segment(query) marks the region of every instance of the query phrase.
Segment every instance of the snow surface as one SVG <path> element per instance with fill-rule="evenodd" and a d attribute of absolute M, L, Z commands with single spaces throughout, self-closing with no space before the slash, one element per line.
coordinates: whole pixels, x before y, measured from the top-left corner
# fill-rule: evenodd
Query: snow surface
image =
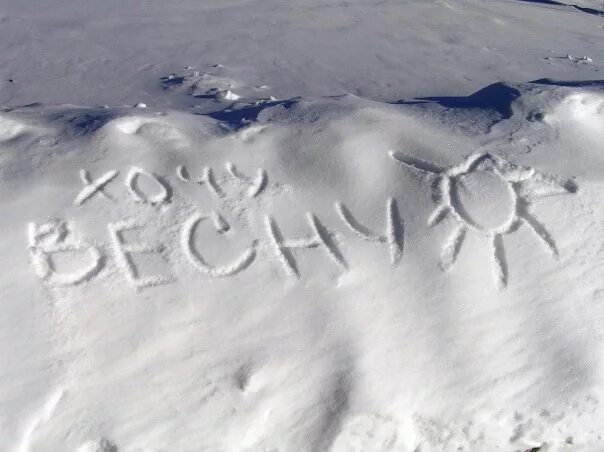
<path fill-rule="evenodd" d="M 604 22 L 599 1 L 577 1 L 574 5 L 510 0 L 301 2 L 239 0 L 171 3 L 152 0 L 87 2 L 54 1 L 51 9 L 32 1 L 1 1 L 0 134 L 0 451 L 159 452 L 169 451 L 258 452 L 604 451 L 604 80 Z"/>

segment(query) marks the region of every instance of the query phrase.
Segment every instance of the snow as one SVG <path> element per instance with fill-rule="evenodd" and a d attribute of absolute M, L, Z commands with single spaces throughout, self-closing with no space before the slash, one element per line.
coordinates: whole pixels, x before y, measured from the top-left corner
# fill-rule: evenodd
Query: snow
<path fill-rule="evenodd" d="M 604 304 L 604 200 L 603 19 L 596 14 L 560 3 L 511 0 L 302 2 L 239 0 L 171 3 L 148 0 L 89 2 L 57 1 L 48 9 L 33 2 L 6 0 L 0 10 L 0 37 L 3 41 L 0 93 L 0 257 L 0 450 L 12 452 L 161 452 L 165 451 L 266 452 L 595 451 L 604 449 Z M 599 1 L 581 0 L 574 5 L 598 10 Z"/>
<path fill-rule="evenodd" d="M 0 88 L 0 101 L 6 105 L 22 105 L 34 102 L 87 105 L 146 103 L 158 107 L 191 105 L 190 101 L 158 88 L 157 78 L 207 72 L 240 90 L 268 84 L 276 98 L 329 96 L 350 93 L 373 99 L 390 101 L 425 96 L 467 95 L 500 80 L 519 82 L 547 77 L 559 80 L 599 79 L 604 57 L 602 18 L 565 7 L 516 0 L 400 1 L 358 0 L 336 3 L 319 0 L 284 2 L 276 0 L 230 0 L 202 2 L 183 0 L 177 6 L 161 0 L 130 0 L 126 7 L 120 0 L 86 1 L 85 7 L 72 0 L 54 0 L 52 8 L 41 8 L 34 0 L 4 0 L 1 13 L 0 36 L 8 63 L 0 67 L 0 80 L 14 79 Z M 588 66 L 567 60 L 567 54 L 594 59 Z M 598 0 L 582 1 L 582 5 L 594 8 L 602 6 Z"/>

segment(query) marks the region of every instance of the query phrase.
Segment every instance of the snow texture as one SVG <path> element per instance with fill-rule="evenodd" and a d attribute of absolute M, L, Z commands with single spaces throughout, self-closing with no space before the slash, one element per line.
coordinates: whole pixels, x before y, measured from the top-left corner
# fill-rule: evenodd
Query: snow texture
<path fill-rule="evenodd" d="M 231 0 L 221 2 L 85 1 L 57 0 L 52 8 L 41 8 L 35 2 L 6 0 L 1 6 L 0 129 L 0 450 L 11 452 L 299 452 L 604 451 L 604 80 L 604 21 L 598 1 L 555 2 L 514 0 L 298 2 Z"/>

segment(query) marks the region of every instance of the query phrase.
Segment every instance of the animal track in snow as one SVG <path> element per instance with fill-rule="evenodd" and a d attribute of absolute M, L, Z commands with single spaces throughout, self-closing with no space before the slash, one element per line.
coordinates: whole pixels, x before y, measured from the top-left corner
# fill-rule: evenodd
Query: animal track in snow
<path fill-rule="evenodd" d="M 452 217 L 458 224 L 444 245 L 439 264 L 443 270 L 447 270 L 455 263 L 468 231 L 475 232 L 490 240 L 493 256 L 493 275 L 498 289 L 507 286 L 507 265 L 503 244 L 503 236 L 516 231 L 520 225 L 525 224 L 535 233 L 540 242 L 556 258 L 558 254 L 556 244 L 547 230 L 534 216 L 530 211 L 530 199 L 556 195 L 562 193 L 573 193 L 578 189 L 572 181 L 560 181 L 537 174 L 533 168 L 520 167 L 509 163 L 498 157 L 488 153 L 477 153 L 470 156 L 461 164 L 447 168 L 442 168 L 432 163 L 390 151 L 391 157 L 405 166 L 421 172 L 431 174 L 436 178 L 434 197 L 438 205 L 428 219 L 428 225 L 432 227 L 438 224 L 447 217 Z"/>

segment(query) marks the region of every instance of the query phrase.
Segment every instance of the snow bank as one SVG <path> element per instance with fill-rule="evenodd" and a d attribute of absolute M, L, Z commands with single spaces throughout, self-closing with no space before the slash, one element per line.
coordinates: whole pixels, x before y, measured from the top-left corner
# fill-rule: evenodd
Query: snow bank
<path fill-rule="evenodd" d="M 386 104 L 349 96 L 311 100 L 261 101 L 208 115 L 135 108 L 93 108 L 37 105 L 4 111 L 0 118 L 2 233 L 0 400 L 4 401 L 0 423 L 0 449 L 11 451 L 335 451 L 584 450 L 604 446 L 602 299 L 604 289 L 602 176 L 604 172 L 604 100 L 599 89 L 525 84 L 494 86 L 466 98 L 433 98 L 417 102 Z"/>

